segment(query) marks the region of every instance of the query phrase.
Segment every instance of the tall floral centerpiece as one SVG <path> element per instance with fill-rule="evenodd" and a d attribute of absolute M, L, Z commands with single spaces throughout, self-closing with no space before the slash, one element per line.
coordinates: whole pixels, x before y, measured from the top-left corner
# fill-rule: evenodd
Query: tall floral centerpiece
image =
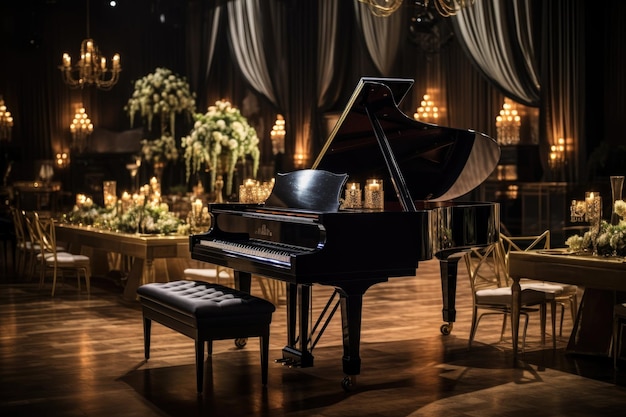
<path fill-rule="evenodd" d="M 160 125 L 160 135 L 168 132 L 174 135 L 176 115 L 186 113 L 190 118 L 195 112 L 195 95 L 191 91 L 186 78 L 174 73 L 169 69 L 157 67 L 155 71 L 135 81 L 134 90 L 125 108 L 130 118 L 132 127 L 137 113 L 145 120 L 148 131 L 152 131 L 153 122 L 158 118 Z"/>
<path fill-rule="evenodd" d="M 254 128 L 249 125 L 246 119 L 237 108 L 232 106 L 230 102 L 221 99 L 208 108 L 207 113 L 194 115 L 195 123 L 189 135 L 182 138 L 181 145 L 184 150 L 184 158 L 186 162 L 186 177 L 188 182 L 192 174 L 203 170 L 206 165 L 210 170 L 210 179 L 209 188 L 211 192 L 215 190 L 215 183 L 218 173 L 226 172 L 225 191 L 226 195 L 232 194 L 234 170 L 238 160 L 249 156 L 252 161 L 252 176 L 256 178 L 260 158 L 259 139 Z"/>
<path fill-rule="evenodd" d="M 135 81 L 134 91 L 125 107 L 132 127 L 138 114 L 140 116 L 147 131 L 154 138 L 141 140 L 143 158 L 148 162 L 152 164 L 155 174 L 160 180 L 165 166 L 169 161 L 176 161 L 179 154 L 174 137 L 176 133 L 175 128 L 176 116 L 180 114 L 186 115 L 190 122 L 195 111 L 195 95 L 191 91 L 186 78 L 174 73 L 169 69 L 157 67 L 155 71 Z M 153 125 L 158 122 L 159 130 L 153 129 Z"/>
<path fill-rule="evenodd" d="M 616 200 L 614 204 L 613 211 L 619 218 L 618 224 L 612 224 L 606 221 L 602 221 L 596 235 L 591 231 L 585 232 L 582 236 L 578 235 L 570 236 L 565 243 L 572 251 L 586 251 L 591 252 L 595 246 L 598 255 L 605 256 L 626 256 L 626 220 L 623 219 L 626 215 L 626 202 L 622 200 Z"/>
<path fill-rule="evenodd" d="M 141 142 L 141 151 L 143 159 L 152 164 L 155 170 L 155 174 L 161 183 L 163 169 L 166 163 L 172 161 L 176 161 L 179 157 L 179 152 L 174 138 L 168 131 L 159 138 L 153 140 L 143 139 Z"/>

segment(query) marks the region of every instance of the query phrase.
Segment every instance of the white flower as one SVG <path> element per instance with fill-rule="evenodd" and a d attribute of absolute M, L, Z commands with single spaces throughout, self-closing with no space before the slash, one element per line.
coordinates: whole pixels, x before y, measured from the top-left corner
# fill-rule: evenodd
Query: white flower
<path fill-rule="evenodd" d="M 232 194 L 232 179 L 237 159 L 250 156 L 253 162 L 252 176 L 256 177 L 260 156 L 260 152 L 258 147 L 259 139 L 254 128 L 250 126 L 238 109 L 232 106 L 230 102 L 222 100 L 210 106 L 205 114 L 194 114 L 196 121 L 192 130 L 189 135 L 181 139 L 181 145 L 184 149 L 184 156 L 186 163 L 188 182 L 192 173 L 200 171 L 203 164 L 207 164 L 211 171 L 210 191 L 213 191 L 219 163 L 221 163 L 219 156 L 224 158 L 226 166 L 221 168 L 226 171 L 225 194 Z M 199 152 L 201 147 L 206 152 Z"/>
<path fill-rule="evenodd" d="M 165 133 L 160 138 L 153 140 L 144 139 L 140 142 L 142 146 L 141 150 L 145 160 L 151 163 L 173 161 L 177 160 L 179 155 L 175 140 L 169 133 Z"/>
<path fill-rule="evenodd" d="M 174 122 L 176 114 L 185 113 L 192 115 L 195 111 L 195 94 L 191 93 L 186 79 L 174 74 L 168 68 L 157 68 L 154 73 L 145 76 L 135 82 L 135 89 L 125 108 L 130 118 L 132 127 L 134 123 L 134 117 L 138 111 L 141 117 L 146 119 L 148 130 L 151 130 L 154 116 L 161 117 L 162 128 L 169 123 L 169 131 L 174 134 L 175 130 Z M 165 133 L 162 129 L 161 134 Z"/>
<path fill-rule="evenodd" d="M 622 200 L 616 200 L 614 206 L 614 212 L 623 219 L 626 214 L 626 203 Z"/>

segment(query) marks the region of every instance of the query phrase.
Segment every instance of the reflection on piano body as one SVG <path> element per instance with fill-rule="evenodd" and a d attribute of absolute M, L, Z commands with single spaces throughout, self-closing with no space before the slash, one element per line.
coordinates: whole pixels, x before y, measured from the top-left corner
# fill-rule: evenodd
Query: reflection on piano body
<path fill-rule="evenodd" d="M 412 80 L 362 78 L 343 113 L 311 169 L 278 175 L 273 191 L 264 205 L 212 204 L 213 224 L 208 232 L 190 237 L 191 258 L 232 268 L 239 288 L 250 291 L 251 273 L 287 282 L 288 341 L 283 351 L 283 360 L 301 366 L 313 366 L 313 342 L 309 334 L 310 286 L 314 284 L 333 285 L 340 298 L 344 346 L 343 365 L 345 389 L 360 372 L 360 334 L 362 298 L 368 287 L 395 277 L 415 276 L 419 261 L 436 257 L 440 260 L 443 297 L 443 333 L 448 335 L 455 320 L 455 297 L 458 256 L 451 256 L 468 248 L 493 243 L 499 238 L 499 209 L 496 203 L 453 202 L 482 183 L 496 166 L 500 153 L 498 145 L 489 137 L 472 131 L 448 128 L 422 123 L 408 118 L 397 106 L 412 84 Z M 340 197 L 347 178 L 362 183 L 369 178 L 380 178 L 393 187 L 385 187 L 385 211 L 340 210 Z"/>

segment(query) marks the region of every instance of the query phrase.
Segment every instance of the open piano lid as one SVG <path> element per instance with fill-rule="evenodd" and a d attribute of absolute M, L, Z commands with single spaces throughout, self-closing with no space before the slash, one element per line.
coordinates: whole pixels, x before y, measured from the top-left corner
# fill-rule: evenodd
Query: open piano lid
<path fill-rule="evenodd" d="M 363 182 L 368 178 L 379 178 L 385 180 L 385 201 L 391 201 L 395 196 L 403 202 L 403 194 L 405 199 L 439 201 L 451 200 L 469 192 L 481 184 L 492 172 L 497 165 L 500 155 L 500 148 L 492 138 L 474 131 L 444 127 L 420 122 L 408 117 L 397 106 L 413 84 L 412 79 L 380 78 L 361 78 L 345 109 L 312 167 L 338 173 L 348 173 L 351 180 Z"/>

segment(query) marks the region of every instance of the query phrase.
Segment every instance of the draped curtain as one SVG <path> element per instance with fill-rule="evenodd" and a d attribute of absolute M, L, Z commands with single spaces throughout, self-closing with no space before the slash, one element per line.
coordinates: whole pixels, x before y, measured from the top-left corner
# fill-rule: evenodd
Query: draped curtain
<path fill-rule="evenodd" d="M 580 167 L 584 165 L 582 158 L 585 142 L 582 137 L 584 129 L 585 118 L 580 116 L 584 113 L 584 77 L 584 37 L 582 31 L 583 10 L 581 1 L 561 0 L 554 0 L 544 3 L 544 18 L 554 30 L 546 31 L 543 52 L 542 63 L 543 100 L 541 129 L 542 136 L 547 138 L 547 145 L 543 148 L 545 161 L 548 156 L 548 146 L 556 143 L 559 138 L 565 139 L 567 148 L 566 180 L 579 181 Z"/>
<path fill-rule="evenodd" d="M 189 1 L 188 7 L 186 32 L 188 41 L 186 44 L 189 73 L 189 80 L 192 91 L 205 91 L 211 67 L 213 62 L 218 34 L 222 6 L 209 7 L 208 3 L 200 0 Z M 208 103 L 203 102 L 198 105 L 198 111 L 206 107 Z M 205 100 L 205 94 L 200 99 Z"/>
<path fill-rule="evenodd" d="M 561 179 L 577 181 L 580 169 L 583 121 L 584 74 L 582 70 L 584 38 L 581 16 L 582 1 L 556 0 L 540 4 L 535 0 L 492 1 L 482 1 L 462 10 L 452 21 L 460 43 L 487 79 L 503 91 L 506 95 L 523 104 L 540 108 L 540 152 L 542 163 L 547 166 L 551 146 L 556 144 L 559 138 L 566 139 L 566 162 Z M 536 35 L 540 23 L 541 35 Z"/>
<path fill-rule="evenodd" d="M 537 54 L 535 50 L 537 41 L 534 37 L 533 5 L 536 0 L 497 0 L 475 2 L 471 7 L 463 8 L 452 20 L 453 26 L 461 44 L 465 47 L 466 51 L 487 78 L 506 93 L 506 95 L 525 105 L 537 107 L 540 102 L 540 87 Z"/>
<path fill-rule="evenodd" d="M 227 3 L 229 40 L 233 57 L 245 81 L 256 91 L 268 99 L 286 119 L 286 154 L 294 156 L 294 160 L 286 162 L 300 168 L 307 166 L 314 157 L 314 139 L 319 131 L 320 124 L 316 117 L 319 108 L 332 106 L 336 102 L 340 89 L 333 89 L 336 84 L 336 71 L 339 52 L 337 48 L 338 19 L 340 7 L 337 1 L 329 0 L 317 1 L 311 0 L 269 1 L 262 4 L 261 0 L 235 0 Z"/>
<path fill-rule="evenodd" d="M 364 39 L 368 51 L 371 58 L 379 72 L 384 76 L 388 76 L 392 75 L 393 67 L 399 52 L 400 48 L 404 43 L 406 16 L 405 14 L 406 8 L 402 8 L 387 17 L 378 17 L 373 15 L 367 5 L 357 0 L 354 0 L 354 5 L 356 22 Z"/>
<path fill-rule="evenodd" d="M 262 9 L 260 0 L 236 0 L 227 3 L 228 15 L 228 29 L 230 45 L 239 69 L 250 86 L 263 95 L 274 104 L 278 104 L 268 67 L 264 50 L 266 46 L 263 30 Z"/>

